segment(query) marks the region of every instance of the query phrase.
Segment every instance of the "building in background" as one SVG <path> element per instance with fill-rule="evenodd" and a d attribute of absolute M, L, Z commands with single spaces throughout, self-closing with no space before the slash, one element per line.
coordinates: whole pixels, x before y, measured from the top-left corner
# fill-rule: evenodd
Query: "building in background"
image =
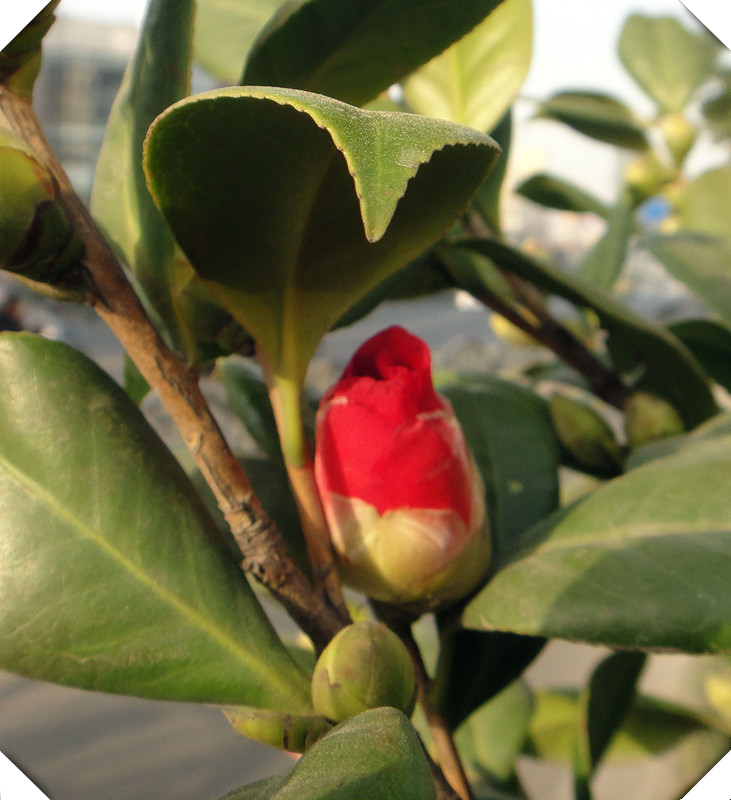
<path fill-rule="evenodd" d="M 34 91 L 34 105 L 50 141 L 80 195 L 87 203 L 90 197 L 96 161 L 103 141 L 107 119 L 127 64 L 136 45 L 137 31 L 133 26 L 112 25 L 59 16 L 44 42 L 42 69 Z"/>

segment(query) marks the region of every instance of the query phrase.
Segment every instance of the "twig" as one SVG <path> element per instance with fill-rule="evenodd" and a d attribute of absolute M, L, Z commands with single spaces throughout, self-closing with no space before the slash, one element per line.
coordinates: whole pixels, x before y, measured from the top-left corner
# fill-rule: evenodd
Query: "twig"
<path fill-rule="evenodd" d="M 575 335 L 553 318 L 540 297 L 533 296 L 537 291 L 529 284 L 507 271 L 503 275 L 530 314 L 521 314 L 519 310 L 488 291 L 480 292 L 473 292 L 473 296 L 480 302 L 502 316 L 514 325 L 551 350 L 568 365 L 574 369 L 586 379 L 595 394 L 611 405 L 622 410 L 631 394 L 631 390 L 625 386 L 617 374 L 603 365 L 584 345 Z"/>
<path fill-rule="evenodd" d="M 0 86 L 0 108 L 16 132 L 25 138 L 56 181 L 58 200 L 86 247 L 85 263 L 89 273 L 89 302 L 114 333 L 141 373 L 160 398 L 214 494 L 243 556 L 242 567 L 270 589 L 320 650 L 343 625 L 343 621 L 321 595 L 313 590 L 306 577 L 288 556 L 285 543 L 272 520 L 266 515 L 245 474 L 230 449 L 199 388 L 197 372 L 187 367 L 165 344 L 149 319 L 116 258 L 72 186 L 56 155 L 47 140 L 30 102 Z"/>

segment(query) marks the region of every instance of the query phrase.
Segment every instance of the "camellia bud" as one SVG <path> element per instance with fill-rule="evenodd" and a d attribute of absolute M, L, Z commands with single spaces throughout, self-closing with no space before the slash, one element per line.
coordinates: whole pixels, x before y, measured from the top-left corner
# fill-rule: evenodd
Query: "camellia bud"
<path fill-rule="evenodd" d="M 416 685 L 413 664 L 407 650 L 399 638 L 381 622 L 356 622 L 341 630 L 326 647 L 317 661 L 312 680 L 312 703 L 316 713 L 336 722 L 340 722 L 366 710 L 384 706 L 391 706 L 410 716 L 414 708 L 416 696 Z"/>
<path fill-rule="evenodd" d="M 586 404 L 561 394 L 554 394 L 549 400 L 549 410 L 560 441 L 573 457 L 583 466 L 602 472 L 616 475 L 622 463 L 622 451 L 608 423 L 597 411 Z"/>
<path fill-rule="evenodd" d="M 317 415 L 315 475 L 344 581 L 380 602 L 410 606 L 413 611 L 423 611 L 446 602 L 458 600 L 477 587 L 489 567 L 490 542 L 482 479 L 449 402 L 434 391 L 430 369 L 430 354 L 426 343 L 397 326 L 383 330 L 359 348 L 336 385 L 324 395 Z"/>
<path fill-rule="evenodd" d="M 680 434 L 686 430 L 681 418 L 675 408 L 665 400 L 657 396 L 643 392 L 635 392 L 630 398 L 625 407 L 625 431 L 630 447 L 635 448 L 656 440 Z"/>
<path fill-rule="evenodd" d="M 685 158 L 695 142 L 698 133 L 681 111 L 664 116 L 660 123 L 660 128 L 672 156 L 676 164 L 682 164 Z"/>

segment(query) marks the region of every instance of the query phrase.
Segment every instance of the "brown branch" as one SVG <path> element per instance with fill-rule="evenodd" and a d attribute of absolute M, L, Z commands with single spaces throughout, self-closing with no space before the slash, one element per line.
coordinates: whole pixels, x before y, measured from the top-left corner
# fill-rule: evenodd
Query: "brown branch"
<path fill-rule="evenodd" d="M 488 291 L 473 293 L 474 297 L 549 349 L 586 379 L 594 393 L 608 403 L 622 410 L 632 393 L 617 374 L 603 365 L 573 333 L 555 319 L 547 309 L 542 295 L 532 284 L 496 263 L 501 274 L 512 290 L 517 300 L 530 314 L 522 315 L 519 310 Z M 470 213 L 464 221 L 465 228 L 478 238 L 494 239 L 494 234 L 477 213 Z"/>
<path fill-rule="evenodd" d="M 343 625 L 343 620 L 320 593 L 314 591 L 306 577 L 288 556 L 285 543 L 274 523 L 265 513 L 246 476 L 227 443 L 199 387 L 197 371 L 189 368 L 168 348 L 149 319 L 116 258 L 72 186 L 56 155 L 47 140 L 30 102 L 0 86 L 0 108 L 16 132 L 25 138 L 52 175 L 57 185 L 57 198 L 86 247 L 85 263 L 89 274 L 88 300 L 109 327 L 159 398 L 178 429 L 205 479 L 211 487 L 243 556 L 242 568 L 270 589 L 320 650 Z"/>
<path fill-rule="evenodd" d="M 503 276 L 510 285 L 519 302 L 529 313 L 525 314 L 489 291 L 473 292 L 474 297 L 549 349 L 586 379 L 594 393 L 608 403 L 621 410 L 630 396 L 631 391 L 616 373 L 603 365 L 572 332 L 552 317 L 537 289 L 527 282 L 507 271 L 502 271 Z"/>

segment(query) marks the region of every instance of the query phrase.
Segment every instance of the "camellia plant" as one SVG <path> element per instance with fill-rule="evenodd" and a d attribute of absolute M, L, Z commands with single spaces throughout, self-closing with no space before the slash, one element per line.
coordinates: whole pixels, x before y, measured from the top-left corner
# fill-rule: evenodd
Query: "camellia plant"
<path fill-rule="evenodd" d="M 72 347 L 25 332 L 0 335 L 0 668 L 84 689 L 220 706 L 237 732 L 300 756 L 289 772 L 237 789 L 227 799 L 525 800 L 535 795 L 518 770 L 525 757 L 561 761 L 570 767 L 575 800 L 588 799 L 602 763 L 683 752 L 675 798 L 728 750 L 731 736 L 731 425 L 726 392 L 731 390 L 731 246 L 727 217 L 731 170 L 727 164 L 693 176 L 686 166 L 697 137 L 710 133 L 729 141 L 731 84 L 719 42 L 670 18 L 630 17 L 620 40 L 621 61 L 658 108 L 655 119 L 641 120 L 618 99 L 585 90 L 562 92 L 537 106 L 537 115 L 634 154 L 614 206 L 551 174 L 534 175 L 518 189 L 533 203 L 605 219 L 605 232 L 576 271 L 524 252 L 503 232 L 500 197 L 510 149 L 511 107 L 526 75 L 531 53 L 531 0 L 246 0 L 150 0 L 139 42 L 110 116 L 89 210 L 80 201 L 37 121 L 32 102 L 44 35 L 53 23 L 55 0 L 0 54 L 0 265 L 40 293 L 93 307 L 121 341 L 128 359 L 124 387 Z M 307 367 L 328 332 L 354 323 L 386 299 L 412 297 L 441 288 L 468 291 L 508 339 L 518 330 L 540 356 L 512 374 L 435 372 L 426 344 L 398 325 L 361 344 L 342 376 L 313 407 Z M 706 316 L 659 324 L 623 303 L 619 279 L 630 249 L 645 248 L 707 305 Z M 553 639 L 605 646 L 586 686 L 560 692 L 535 689 L 524 673 Z M 657 651 L 699 655 L 694 695 L 672 703 L 655 694 L 642 675 Z M 229 406 L 250 433 L 256 451 L 233 453 L 199 386 L 202 373 L 224 384 Z M 150 389 L 157 394 L 192 456 L 177 460 L 137 407 Z M 190 96 L 192 58 L 220 80 L 222 88 Z M 263 606 L 274 601 L 286 610 L 302 636 L 274 628 Z M 573 309 L 572 320 L 555 313 L 554 297 Z"/>

